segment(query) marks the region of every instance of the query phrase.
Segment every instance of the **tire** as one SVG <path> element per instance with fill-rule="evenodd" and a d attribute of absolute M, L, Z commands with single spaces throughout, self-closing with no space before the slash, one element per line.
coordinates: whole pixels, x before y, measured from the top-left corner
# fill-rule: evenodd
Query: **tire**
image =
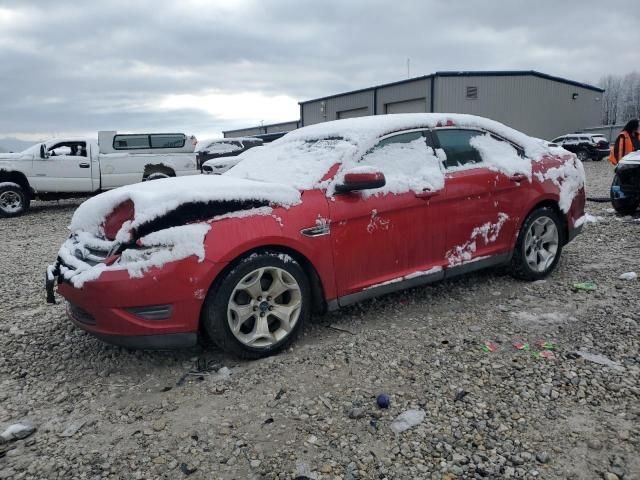
<path fill-rule="evenodd" d="M 142 182 L 166 178 L 175 177 L 175 173 L 171 169 L 165 168 L 160 168 L 156 167 L 148 170 L 144 173 Z"/>
<path fill-rule="evenodd" d="M 265 252 L 252 255 L 243 259 L 223 277 L 212 286 L 206 298 L 202 317 L 203 327 L 213 342 L 224 351 L 243 358 L 256 359 L 274 354 L 288 347 L 294 340 L 310 317 L 311 309 L 311 294 L 309 281 L 301 266 L 291 257 L 273 252 Z M 275 290 L 276 297 L 268 295 Z"/>
<path fill-rule="evenodd" d="M 626 195 L 622 189 L 622 187 L 619 175 L 616 173 L 612 182 L 610 193 L 611 202 L 613 207 L 618 214 L 625 215 L 630 215 L 636 212 L 640 204 L 640 196 L 632 196 Z"/>
<path fill-rule="evenodd" d="M 30 203 L 29 198 L 24 191 L 19 185 L 11 183 L 5 183 L 0 186 L 0 217 L 15 217 L 20 215 L 28 209 Z"/>
<path fill-rule="evenodd" d="M 524 280 L 533 281 L 542 279 L 549 275 L 555 268 L 560 258 L 564 241 L 563 224 L 555 210 L 549 207 L 542 207 L 533 211 L 525 220 L 520 230 L 511 263 L 511 270 L 514 277 Z"/>
<path fill-rule="evenodd" d="M 582 149 L 581 149 L 576 152 L 577 159 L 578 158 L 581 162 L 585 162 L 590 159 L 589 154 L 586 150 Z"/>

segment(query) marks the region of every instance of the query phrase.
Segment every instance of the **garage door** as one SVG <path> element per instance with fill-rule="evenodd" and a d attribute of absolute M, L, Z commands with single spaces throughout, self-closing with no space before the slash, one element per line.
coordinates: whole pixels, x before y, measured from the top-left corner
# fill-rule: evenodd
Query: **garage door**
<path fill-rule="evenodd" d="M 389 114 L 404 113 L 421 113 L 426 112 L 426 101 L 423 97 L 419 99 L 414 99 L 406 101 L 390 103 L 385 104 L 385 113 Z"/>
<path fill-rule="evenodd" d="M 337 112 L 337 119 L 343 119 L 359 117 L 368 115 L 368 107 L 363 107 L 365 108 L 360 108 L 341 111 Z"/>

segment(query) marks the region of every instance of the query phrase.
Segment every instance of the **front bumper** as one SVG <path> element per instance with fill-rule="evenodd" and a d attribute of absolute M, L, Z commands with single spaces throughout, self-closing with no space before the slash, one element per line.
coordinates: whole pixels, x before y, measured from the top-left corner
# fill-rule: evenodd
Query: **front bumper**
<path fill-rule="evenodd" d="M 149 349 L 186 347 L 195 345 L 198 336 L 200 315 L 206 295 L 216 275 L 220 272 L 224 265 L 204 261 L 200 262 L 193 256 L 148 271 L 140 278 L 131 278 L 126 270 L 110 271 L 103 272 L 97 280 L 87 282 L 80 288 L 76 288 L 60 274 L 60 267 L 64 265 L 59 258 L 53 268 L 47 271 L 46 287 L 48 303 L 55 302 L 55 284 L 59 294 L 67 300 L 67 315 L 75 325 L 107 342 L 127 347 Z M 140 312 L 157 306 L 170 306 L 168 314 L 159 319 L 144 318 Z"/>

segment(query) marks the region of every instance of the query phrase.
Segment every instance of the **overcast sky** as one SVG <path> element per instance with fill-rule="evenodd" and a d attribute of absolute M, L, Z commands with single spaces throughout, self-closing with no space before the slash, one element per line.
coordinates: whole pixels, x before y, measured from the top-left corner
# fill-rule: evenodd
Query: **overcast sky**
<path fill-rule="evenodd" d="M 100 128 L 124 131 L 182 131 L 202 137 L 217 136 L 224 130 L 299 118 L 298 101 L 407 78 L 407 58 L 411 59 L 411 77 L 443 70 L 473 70 L 530 69 L 594 84 L 606 73 L 622 74 L 640 68 L 640 9 L 633 1 L 573 1 L 519 0 L 435 1 L 317 0 L 313 1 L 189 0 L 54 0 L 0 0 L 0 137 L 13 136 L 29 140 L 67 134 L 95 134 Z"/>

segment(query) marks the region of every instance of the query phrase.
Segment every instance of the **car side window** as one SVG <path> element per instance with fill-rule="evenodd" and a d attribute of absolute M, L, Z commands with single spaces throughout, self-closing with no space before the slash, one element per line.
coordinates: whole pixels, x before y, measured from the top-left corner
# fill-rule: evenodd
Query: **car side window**
<path fill-rule="evenodd" d="M 565 139 L 565 137 L 559 137 L 555 139 L 550 143 L 561 144 Z"/>
<path fill-rule="evenodd" d="M 449 129 L 444 129 L 435 131 L 440 147 L 444 152 L 446 156 L 444 163 L 446 168 L 452 168 L 482 163 L 482 159 L 478 151 L 470 145 L 470 140 L 479 135 L 483 135 L 482 132 L 475 130 Z"/>
<path fill-rule="evenodd" d="M 86 157 L 87 155 L 86 142 L 62 142 L 54 145 L 48 148 L 48 152 L 50 156 L 81 156 Z"/>
<path fill-rule="evenodd" d="M 428 132 L 422 131 L 414 131 L 394 135 L 381 140 L 362 157 L 361 164 L 377 168 L 388 178 L 411 178 L 427 164 L 431 158 L 435 159 L 433 149 L 427 145 L 427 138 Z"/>

